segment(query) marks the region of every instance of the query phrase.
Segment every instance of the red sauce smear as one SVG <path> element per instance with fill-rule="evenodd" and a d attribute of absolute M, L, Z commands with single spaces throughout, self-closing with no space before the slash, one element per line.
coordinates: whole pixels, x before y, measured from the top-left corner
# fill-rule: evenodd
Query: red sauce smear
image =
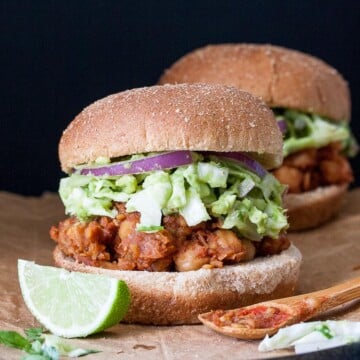
<path fill-rule="evenodd" d="M 210 314 L 211 321 L 216 325 L 220 327 L 228 326 L 239 327 L 244 327 L 252 329 L 271 328 L 275 327 L 281 324 L 289 318 L 289 314 L 283 311 L 278 308 L 269 306 L 258 306 L 247 309 L 221 310 L 216 310 Z"/>

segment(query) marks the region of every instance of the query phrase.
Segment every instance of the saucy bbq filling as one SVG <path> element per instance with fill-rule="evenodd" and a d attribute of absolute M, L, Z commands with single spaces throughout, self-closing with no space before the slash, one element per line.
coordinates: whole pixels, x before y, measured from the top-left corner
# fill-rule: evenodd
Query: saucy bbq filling
<path fill-rule="evenodd" d="M 212 322 L 219 327 L 238 327 L 252 329 L 267 329 L 276 327 L 283 323 L 289 319 L 289 314 L 286 312 L 276 307 L 259 305 L 260 306 L 252 307 L 247 309 L 221 310 L 212 311 L 208 316 L 208 320 Z"/>
<path fill-rule="evenodd" d="M 164 216 L 162 220 L 163 230 L 155 232 L 142 232 L 135 229 L 140 220 L 140 214 L 137 212 L 127 213 L 123 203 L 116 203 L 118 214 L 115 218 L 105 217 L 97 217 L 88 222 L 81 222 L 75 217 L 68 218 L 51 228 L 50 235 L 64 254 L 88 265 L 112 269 L 129 270 L 164 271 L 188 271 L 203 268 L 220 268 L 228 264 L 234 264 L 250 260 L 257 256 L 263 256 L 277 254 L 291 246 L 289 240 L 282 234 L 277 240 L 266 237 L 259 241 L 252 241 L 239 237 L 234 231 L 220 228 L 219 219 L 213 219 L 191 227 L 186 224 L 183 217 L 179 214 Z"/>
<path fill-rule="evenodd" d="M 288 193 L 300 193 L 313 190 L 321 186 L 348 184 L 354 180 L 352 170 L 349 162 L 346 157 L 342 154 L 342 145 L 337 142 L 317 149 L 313 148 L 299 151 L 290 155 L 285 158 L 282 166 L 273 171 L 273 175 L 282 183 L 288 185 Z"/>

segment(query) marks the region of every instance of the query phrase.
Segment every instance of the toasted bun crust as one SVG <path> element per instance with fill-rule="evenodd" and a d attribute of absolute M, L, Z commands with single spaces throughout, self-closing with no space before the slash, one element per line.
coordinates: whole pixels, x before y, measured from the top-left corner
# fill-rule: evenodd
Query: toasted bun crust
<path fill-rule="evenodd" d="M 279 166 L 282 161 L 282 137 L 272 113 L 262 101 L 247 93 L 232 87 L 200 84 L 192 85 L 177 85 L 157 86 L 130 90 L 109 96 L 94 103 L 83 110 L 70 124 L 63 134 L 59 146 L 59 155 L 62 169 L 68 173 L 74 166 L 94 161 L 99 157 L 113 158 L 130 154 L 187 149 L 197 151 L 242 151 L 251 153 L 267 168 Z"/>
<path fill-rule="evenodd" d="M 235 86 L 260 97 L 271 107 L 278 107 L 291 108 L 321 115 L 336 121 L 345 121 L 350 119 L 350 96 L 347 83 L 335 69 L 319 59 L 301 52 L 271 45 L 240 44 L 223 44 L 203 47 L 187 54 L 172 65 L 162 76 L 159 81 L 160 84 L 173 83 L 215 83 Z"/>
<path fill-rule="evenodd" d="M 291 231 L 308 229 L 316 227 L 330 219 L 338 213 L 343 203 L 348 186 L 347 184 L 343 185 L 333 185 L 324 187 L 320 187 L 315 190 L 299 194 L 285 194 L 283 206 L 288 209 L 288 219 Z"/>
<path fill-rule="evenodd" d="M 134 323 L 164 325 L 177 324 L 191 324 L 199 322 L 197 315 L 201 313 L 216 309 L 226 309 L 244 306 L 258 302 L 292 295 L 297 283 L 301 259 L 301 254 L 295 246 L 291 244 L 290 248 L 280 254 L 262 258 L 257 258 L 247 263 L 233 266 L 227 266 L 221 269 L 203 269 L 186 272 L 156 272 L 111 270 L 85 265 L 65 256 L 57 246 L 54 251 L 54 258 L 57 265 L 69 270 L 105 275 L 124 280 L 129 287 L 132 298 L 130 308 L 125 318 L 126 322 Z"/>

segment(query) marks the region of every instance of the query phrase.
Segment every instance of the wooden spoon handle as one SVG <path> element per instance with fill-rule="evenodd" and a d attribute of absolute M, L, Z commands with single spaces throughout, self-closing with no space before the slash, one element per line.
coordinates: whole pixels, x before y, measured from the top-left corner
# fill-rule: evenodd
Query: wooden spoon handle
<path fill-rule="evenodd" d="M 323 304 L 322 310 L 324 311 L 330 308 L 335 307 L 349 301 L 356 299 L 360 299 L 360 277 L 355 278 L 343 283 L 321 291 L 319 291 L 317 296 L 322 296 L 328 298 Z"/>
<path fill-rule="evenodd" d="M 288 299 L 287 304 L 293 303 L 293 308 L 298 312 L 299 320 L 304 321 L 318 314 L 354 299 L 360 299 L 360 277 L 358 277 L 324 290 L 314 292 L 307 294 L 297 296 L 293 298 L 284 299 L 284 303 Z"/>

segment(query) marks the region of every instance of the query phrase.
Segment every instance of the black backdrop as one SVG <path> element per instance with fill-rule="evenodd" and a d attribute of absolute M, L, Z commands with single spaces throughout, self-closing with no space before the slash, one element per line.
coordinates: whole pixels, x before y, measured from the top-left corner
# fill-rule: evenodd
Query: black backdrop
<path fill-rule="evenodd" d="M 57 156 L 57 144 L 62 131 L 81 109 L 95 100 L 114 92 L 155 83 L 163 70 L 179 57 L 190 50 L 210 43 L 241 42 L 271 43 L 298 49 L 318 56 L 337 68 L 349 82 L 352 92 L 353 108 L 352 125 L 355 135 L 360 138 L 360 123 L 359 44 L 358 39 L 360 10 L 359 1 L 310 1 L 290 0 L 280 1 L 240 0 L 166 1 L 161 0 L 145 1 L 108 1 L 94 0 L 32 1 L 0 0 L 0 72 L 1 76 L 0 89 L 1 112 L 0 119 L 0 189 L 28 195 L 38 195 L 47 190 L 56 191 L 61 173 Z M 358 185 L 360 164 L 359 157 L 353 161 Z"/>

